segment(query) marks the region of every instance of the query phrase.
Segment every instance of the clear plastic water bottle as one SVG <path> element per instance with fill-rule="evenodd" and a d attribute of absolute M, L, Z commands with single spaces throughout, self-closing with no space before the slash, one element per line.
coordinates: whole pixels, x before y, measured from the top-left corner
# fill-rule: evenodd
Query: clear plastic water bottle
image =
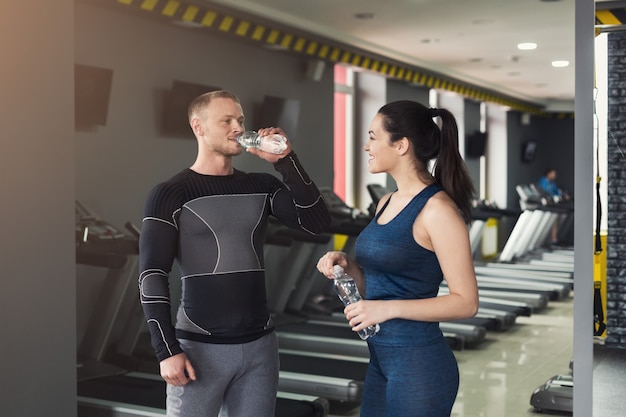
<path fill-rule="evenodd" d="M 340 265 L 334 265 L 334 289 L 345 306 L 356 302 L 362 300 L 362 296 L 360 294 L 353 278 L 344 272 Z M 368 327 L 357 332 L 362 339 L 365 340 L 371 336 L 375 335 L 381 327 L 377 324 Z"/>
<path fill-rule="evenodd" d="M 247 131 L 237 137 L 238 144 L 245 148 L 256 148 L 274 154 L 281 154 L 287 149 L 287 140 L 284 136 L 277 134 L 273 134 L 264 136 L 260 136 L 256 131 Z"/>

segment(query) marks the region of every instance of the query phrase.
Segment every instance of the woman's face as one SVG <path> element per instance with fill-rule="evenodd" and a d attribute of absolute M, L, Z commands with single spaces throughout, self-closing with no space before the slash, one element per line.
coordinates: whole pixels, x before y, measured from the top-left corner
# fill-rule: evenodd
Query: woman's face
<path fill-rule="evenodd" d="M 395 148 L 391 142 L 389 133 L 384 130 L 383 125 L 383 115 L 377 114 L 372 121 L 368 133 L 369 137 L 364 146 L 364 150 L 368 153 L 368 168 L 370 173 L 375 173 L 388 172 L 397 163 L 398 155 Z"/>

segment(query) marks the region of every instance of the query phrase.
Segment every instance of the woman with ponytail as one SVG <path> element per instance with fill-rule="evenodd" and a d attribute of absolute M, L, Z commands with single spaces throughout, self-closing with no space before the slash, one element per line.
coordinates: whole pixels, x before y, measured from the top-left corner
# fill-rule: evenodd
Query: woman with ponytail
<path fill-rule="evenodd" d="M 383 106 L 372 120 L 364 149 L 369 155 L 369 172 L 390 174 L 397 185 L 397 190 L 383 197 L 370 224 L 359 235 L 356 245 L 356 256 L 353 260 L 345 252 L 332 251 L 321 257 L 317 265 L 318 271 L 332 279 L 334 265 L 339 264 L 355 281 L 365 300 L 347 306 L 343 312 L 355 332 L 379 323 L 379 333 L 367 339 L 370 352 L 370 361 L 365 381 L 361 406 L 361 417 L 449 417 L 458 391 L 459 377 L 457 362 L 439 327 L 439 322 L 472 317 L 478 310 L 478 295 L 467 225 L 470 221 L 473 186 L 458 150 L 458 130 L 454 116 L 446 109 L 432 109 L 412 101 L 396 101 Z M 450 291 L 438 297 L 438 288 L 444 278 Z M 440 118 L 441 128 L 434 122 Z"/>

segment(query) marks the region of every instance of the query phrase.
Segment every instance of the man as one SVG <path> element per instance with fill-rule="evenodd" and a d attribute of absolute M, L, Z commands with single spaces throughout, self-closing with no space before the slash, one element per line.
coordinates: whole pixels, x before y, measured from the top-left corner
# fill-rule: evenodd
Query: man
<path fill-rule="evenodd" d="M 330 219 L 326 205 L 316 186 L 309 178 L 289 144 L 283 154 L 275 155 L 251 148 L 247 151 L 273 164 L 283 178 L 283 183 L 271 174 L 247 173 L 234 169 L 232 159 L 243 151 L 235 138 L 244 131 L 244 114 L 238 98 L 228 91 L 213 91 L 200 96 L 189 105 L 189 120 L 198 145 L 197 157 L 192 166 L 153 188 L 146 200 L 140 243 L 140 296 L 162 377 L 167 383 L 167 416 L 186 416 L 273 417 L 278 383 L 278 349 L 274 329 L 266 303 L 263 246 L 268 216 L 272 215 L 288 226 L 314 234 L 325 231 Z M 179 264 L 182 282 L 182 297 L 174 326 L 171 319 L 168 276 L 175 258 Z M 259 129 L 261 136 L 276 133 L 285 135 L 280 128 Z"/>
<path fill-rule="evenodd" d="M 547 193 L 557 202 L 561 196 L 561 191 L 556 183 L 557 173 L 555 169 L 550 168 L 545 170 L 544 175 L 539 179 L 538 183 L 541 188 Z"/>

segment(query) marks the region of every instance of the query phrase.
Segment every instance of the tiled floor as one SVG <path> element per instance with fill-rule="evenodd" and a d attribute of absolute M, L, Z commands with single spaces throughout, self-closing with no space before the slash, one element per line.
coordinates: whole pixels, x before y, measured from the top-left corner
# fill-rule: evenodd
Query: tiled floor
<path fill-rule="evenodd" d="M 479 346 L 475 349 L 462 351 L 457 354 L 461 376 L 461 385 L 452 415 L 456 417 L 518 417 L 536 415 L 530 403 L 531 393 L 549 378 L 557 374 L 569 372 L 569 364 L 573 350 L 573 299 L 551 303 L 546 310 L 534 314 L 530 317 L 518 317 L 516 325 L 507 331 L 498 334 L 490 333 L 488 342 Z"/>
<path fill-rule="evenodd" d="M 626 350 L 622 349 L 610 349 L 600 345 L 594 345 L 593 393 L 593 413 L 594 417 L 622 417 L 626 414 L 625 410 L 626 400 L 624 396 L 626 382 Z"/>
<path fill-rule="evenodd" d="M 569 372 L 569 364 L 573 349 L 573 298 L 561 301 L 552 301 L 546 310 L 536 313 L 529 317 L 518 317 L 516 324 L 510 329 L 503 332 L 489 332 L 487 340 L 475 348 L 455 352 L 459 363 L 461 382 L 457 400 L 453 408 L 452 417 L 514 417 L 537 416 L 530 404 L 530 398 L 534 390 L 552 376 Z M 346 414 L 335 414 L 331 407 L 331 416 L 358 416 L 358 409 Z"/>

